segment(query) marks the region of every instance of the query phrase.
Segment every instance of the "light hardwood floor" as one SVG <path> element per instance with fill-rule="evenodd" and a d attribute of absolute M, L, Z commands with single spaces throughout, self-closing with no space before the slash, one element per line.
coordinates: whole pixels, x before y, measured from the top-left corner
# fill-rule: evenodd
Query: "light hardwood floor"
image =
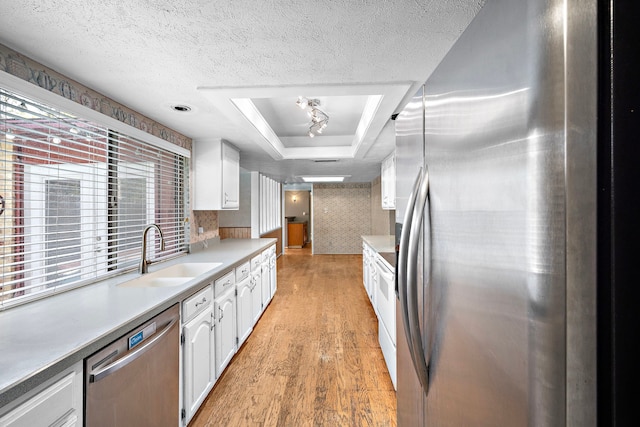
<path fill-rule="evenodd" d="M 362 285 L 362 257 L 358 255 L 310 255 L 310 249 L 290 249 L 278 259 L 278 288 L 276 294 L 251 335 L 234 358 L 189 426 L 396 426 L 396 397 L 377 339 L 377 320 Z"/>

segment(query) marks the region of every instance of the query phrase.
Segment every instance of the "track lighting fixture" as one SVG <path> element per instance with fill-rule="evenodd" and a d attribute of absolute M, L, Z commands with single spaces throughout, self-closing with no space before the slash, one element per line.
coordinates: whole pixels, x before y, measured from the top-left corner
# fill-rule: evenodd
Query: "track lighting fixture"
<path fill-rule="evenodd" d="M 302 109 L 306 109 L 311 119 L 309 126 L 308 136 L 312 138 L 317 134 L 322 134 L 323 131 L 327 126 L 329 120 L 329 116 L 319 108 L 321 102 L 317 99 L 309 99 L 305 97 L 299 96 L 295 104 Z"/>

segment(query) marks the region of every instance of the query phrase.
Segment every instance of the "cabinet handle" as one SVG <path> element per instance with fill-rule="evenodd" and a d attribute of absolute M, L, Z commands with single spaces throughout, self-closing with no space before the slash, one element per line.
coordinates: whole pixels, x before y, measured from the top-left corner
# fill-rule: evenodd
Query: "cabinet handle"
<path fill-rule="evenodd" d="M 211 325 L 210 330 L 213 331 L 214 329 L 215 324 L 215 320 L 213 312 L 211 312 L 210 315 L 211 321 Z"/>
<path fill-rule="evenodd" d="M 237 200 L 233 200 L 229 199 L 229 197 L 227 193 L 225 191 L 224 196 L 224 203 L 226 204 L 230 202 L 233 203 L 237 203 Z"/>
<path fill-rule="evenodd" d="M 195 307 L 197 307 L 206 303 L 207 301 L 205 296 L 204 298 L 203 296 L 202 301 L 198 302 L 195 303 Z"/>
<path fill-rule="evenodd" d="M 220 322 L 224 317 L 224 313 L 222 309 L 219 306 L 218 309 L 219 307 L 220 316 L 218 321 Z"/>

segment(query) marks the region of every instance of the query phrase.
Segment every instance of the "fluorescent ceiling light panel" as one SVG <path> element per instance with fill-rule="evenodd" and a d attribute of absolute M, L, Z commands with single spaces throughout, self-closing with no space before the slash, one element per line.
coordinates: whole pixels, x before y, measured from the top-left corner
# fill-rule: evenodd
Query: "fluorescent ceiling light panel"
<path fill-rule="evenodd" d="M 317 183 L 324 182 L 343 182 L 345 178 L 351 176 L 349 175 L 345 176 L 300 176 L 301 179 L 305 182 L 313 182 Z"/>

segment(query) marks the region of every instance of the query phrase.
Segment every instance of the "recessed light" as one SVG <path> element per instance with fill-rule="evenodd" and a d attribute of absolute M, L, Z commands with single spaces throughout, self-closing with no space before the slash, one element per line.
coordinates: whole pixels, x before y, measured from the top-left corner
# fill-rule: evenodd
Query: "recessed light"
<path fill-rule="evenodd" d="M 188 112 L 192 110 L 191 106 L 180 104 L 178 105 L 172 105 L 171 108 L 172 109 L 175 111 L 180 112 Z"/>

